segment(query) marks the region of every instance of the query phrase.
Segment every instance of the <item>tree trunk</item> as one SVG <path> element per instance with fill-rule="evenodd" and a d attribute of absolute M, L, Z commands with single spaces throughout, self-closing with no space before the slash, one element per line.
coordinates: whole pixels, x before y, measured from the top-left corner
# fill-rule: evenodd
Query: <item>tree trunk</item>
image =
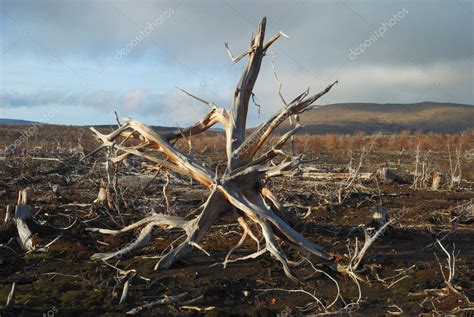
<path fill-rule="evenodd" d="M 276 128 L 292 115 L 298 115 L 312 108 L 315 101 L 326 94 L 337 82 L 332 83 L 321 92 L 311 96 L 308 89 L 295 98 L 246 137 L 246 125 L 249 104 L 262 62 L 268 48 L 281 37 L 287 37 L 281 31 L 265 42 L 266 19 L 263 18 L 250 42 L 249 48 L 235 58 L 226 43 L 225 45 L 233 62 L 237 62 L 247 56 L 247 62 L 240 79 L 234 91 L 232 109 L 230 113 L 221 107 L 184 91 L 188 95 L 208 105 L 210 110 L 200 121 L 189 127 L 160 135 L 143 123 L 130 119 L 109 134 L 103 134 L 91 127 L 91 129 L 103 144 L 83 158 L 87 158 L 101 150 L 113 148 L 116 156 L 108 158 L 111 163 L 118 163 L 130 156 L 135 156 L 155 164 L 157 169 L 164 169 L 189 177 L 209 189 L 210 194 L 200 214 L 195 218 L 190 220 L 172 215 L 156 214 L 118 230 L 91 228 L 87 230 L 109 234 L 119 234 L 144 226 L 138 238 L 133 242 L 117 252 L 95 254 L 92 259 L 108 259 L 131 251 L 142 246 L 150 240 L 154 227 L 173 227 L 182 229 L 186 233 L 187 239 L 163 256 L 156 265 L 155 269 L 166 269 L 178 260 L 186 256 L 195 248 L 203 250 L 199 243 L 218 218 L 227 211 L 233 211 L 243 228 L 246 236 L 249 230 L 246 221 L 252 221 L 260 227 L 265 243 L 264 249 L 258 250 L 255 256 L 268 252 L 282 264 L 285 274 L 293 280 L 297 280 L 290 270 L 287 257 L 277 242 L 277 238 L 305 254 L 311 254 L 327 261 L 333 259 L 323 247 L 305 238 L 292 227 L 298 224 L 294 218 L 283 206 L 276 195 L 263 186 L 268 179 L 287 175 L 293 173 L 301 163 L 301 157 L 293 157 L 281 150 L 284 145 L 298 129 L 299 125 L 287 133 L 269 150 L 255 157 Z M 223 125 L 226 138 L 227 167 L 224 175 L 220 176 L 197 161 L 190 155 L 186 155 L 177 150 L 172 144 L 180 138 L 196 135 L 209 129 L 217 123 Z M 96 202 L 103 202 L 105 198 L 101 188 Z M 276 165 L 268 164 L 273 159 L 280 159 Z M 130 139 L 140 140 L 140 144 L 135 143 L 131 144 Z"/>

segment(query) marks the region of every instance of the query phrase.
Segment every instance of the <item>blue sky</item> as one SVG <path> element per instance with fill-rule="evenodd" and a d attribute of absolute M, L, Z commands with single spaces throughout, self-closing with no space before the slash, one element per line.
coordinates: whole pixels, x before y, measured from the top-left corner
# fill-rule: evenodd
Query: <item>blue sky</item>
<path fill-rule="evenodd" d="M 54 117 L 47 119 L 52 123 L 77 124 L 100 124 L 114 121 L 113 111 L 157 125 L 184 126 L 198 119 L 207 109 L 178 91 L 177 86 L 226 107 L 230 106 L 233 91 L 245 61 L 232 65 L 223 44 L 227 40 L 234 54 L 247 49 L 250 36 L 263 16 L 267 16 L 267 37 L 281 30 L 292 38 L 279 40 L 272 48 L 264 63 L 254 91 L 262 110 L 260 114 L 252 106 L 250 124 L 256 124 L 282 106 L 279 100 L 271 63 L 273 55 L 278 74 L 283 84 L 283 93 L 289 100 L 310 86 L 315 92 L 338 78 L 341 83 L 321 100 L 321 104 L 347 102 L 407 103 L 425 101 L 453 102 L 474 104 L 473 90 L 474 84 L 473 1 L 443 1 L 429 0 L 407 1 L 350 1 L 346 0 L 324 1 L 116 1 L 0 0 L 0 117 L 39 120 L 52 109 L 56 109 Z"/>

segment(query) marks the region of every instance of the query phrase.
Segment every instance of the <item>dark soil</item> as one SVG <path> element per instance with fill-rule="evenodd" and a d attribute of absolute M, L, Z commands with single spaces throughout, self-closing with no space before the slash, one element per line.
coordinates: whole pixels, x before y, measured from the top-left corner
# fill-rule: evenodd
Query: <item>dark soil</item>
<path fill-rule="evenodd" d="M 38 246 L 44 245 L 62 235 L 46 252 L 24 253 L 14 241 L 0 248 L 0 304 L 4 304 L 14 281 L 18 284 L 13 310 L 0 312 L 2 316 L 121 316 L 131 309 L 163 297 L 187 293 L 185 300 L 200 298 L 186 307 L 179 305 L 161 305 L 141 311 L 142 316 L 182 315 L 245 316 L 301 315 L 299 308 L 314 300 L 306 294 L 281 291 L 261 291 L 272 288 L 309 290 L 326 304 L 331 302 L 337 292 L 335 285 L 328 277 L 318 273 L 302 285 L 297 285 L 285 276 L 279 263 L 267 254 L 256 259 L 229 264 L 225 270 L 221 265 L 210 265 L 223 261 L 228 251 L 240 239 L 241 227 L 224 225 L 237 223 L 231 214 L 220 220 L 201 245 L 211 256 L 197 250 L 167 271 L 153 271 L 158 258 L 169 244 L 183 235 L 179 230 L 157 230 L 153 240 L 146 247 L 108 263 L 123 270 L 135 269 L 138 273 L 131 283 L 129 296 L 125 304 L 118 304 L 123 289 L 116 281 L 117 270 L 99 261 L 91 261 L 90 256 L 97 252 L 108 252 L 124 246 L 136 237 L 137 232 L 115 237 L 85 231 L 86 227 L 121 228 L 111 220 L 104 206 L 78 207 L 71 203 L 91 203 L 97 195 L 99 180 L 105 176 L 89 162 L 84 163 L 73 157 L 64 157 L 62 162 L 21 159 L 0 162 L 0 220 L 4 218 L 5 206 L 16 202 L 18 190 L 28 186 L 34 189 L 33 208 L 35 219 L 56 227 L 66 227 L 78 218 L 73 226 L 66 230 L 42 226 L 36 229 Z M 356 314 L 369 315 L 383 315 L 400 307 L 405 315 L 451 311 L 463 305 L 455 295 L 430 298 L 424 289 L 440 289 L 444 287 L 443 278 L 434 252 L 445 262 L 445 256 L 438 247 L 427 247 L 452 229 L 450 221 L 456 213 L 456 207 L 473 200 L 474 194 L 468 187 L 455 191 L 414 190 L 408 185 L 388 184 L 362 183 L 343 205 L 324 200 L 331 188 L 300 177 L 272 185 L 287 203 L 312 207 L 311 214 L 304 208 L 290 207 L 292 211 L 306 217 L 301 230 L 305 236 L 323 245 L 344 264 L 348 240 L 364 239 L 358 225 L 368 223 L 370 208 L 381 203 L 398 222 L 389 228 L 367 253 L 364 263 L 366 282 L 362 283 L 362 299 Z M 474 295 L 474 224 L 466 220 L 442 242 L 450 251 L 455 244 L 457 258 L 454 284 L 473 302 Z M 159 177 L 141 194 L 143 187 L 151 179 L 129 175 L 122 180 L 129 207 L 122 210 L 123 224 L 137 222 L 152 208 L 157 212 L 165 212 L 162 196 L 163 179 Z M 207 191 L 199 186 L 174 183 L 170 188 L 174 211 L 180 215 L 188 215 L 207 198 Z M 321 267 L 337 280 L 347 302 L 356 301 L 358 294 L 356 285 L 350 278 Z M 249 238 L 233 256 L 243 256 L 256 251 L 256 244 Z M 61 185 L 64 197 L 54 196 L 48 183 Z M 302 275 L 310 275 L 313 271 L 307 264 L 295 270 Z M 405 269 L 407 277 L 392 285 L 399 278 L 387 279 L 398 274 Z M 0 243 L 6 244 L 10 237 L 0 230 Z M 119 223 L 121 218 L 116 211 L 109 211 Z M 287 249 L 287 253 L 297 260 L 296 254 Z"/>

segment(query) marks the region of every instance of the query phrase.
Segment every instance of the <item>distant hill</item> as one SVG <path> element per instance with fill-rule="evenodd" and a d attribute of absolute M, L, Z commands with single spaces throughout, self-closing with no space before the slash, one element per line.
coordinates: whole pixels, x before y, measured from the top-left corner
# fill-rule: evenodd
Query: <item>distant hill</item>
<path fill-rule="evenodd" d="M 474 128 L 474 105 L 426 102 L 412 104 L 395 104 L 353 103 L 332 104 L 321 108 L 309 111 L 300 116 L 301 122 L 305 127 L 301 130 L 299 134 L 319 134 L 334 133 L 343 134 L 363 131 L 369 133 L 380 132 L 399 132 L 404 130 L 430 132 L 442 132 L 451 133 L 460 132 Z M 286 123 L 281 127 L 279 132 L 287 131 L 290 126 Z"/>
<path fill-rule="evenodd" d="M 405 130 L 413 131 L 454 133 L 474 129 L 474 105 L 447 103 L 423 102 L 411 104 L 403 104 L 349 103 L 333 104 L 309 111 L 301 115 L 301 123 L 305 126 L 298 134 L 325 134 L 329 133 L 344 134 L 349 134 L 361 131 L 368 133 L 381 132 L 399 132 Z M 13 119 L 0 119 L 0 126 L 10 126 L 32 125 L 36 122 Z M 171 127 L 152 126 L 157 132 L 167 132 L 177 128 Z M 290 128 L 287 120 L 277 131 L 282 133 Z M 96 127 L 106 130 L 115 127 L 115 123 L 111 125 L 100 125 Z M 219 127 L 215 127 L 209 132 L 223 132 Z M 66 129 L 80 129 L 80 126 L 65 126 Z"/>
<path fill-rule="evenodd" d="M 0 118 L 0 125 L 26 125 L 37 124 L 38 122 L 24 120 L 14 119 L 6 119 Z"/>

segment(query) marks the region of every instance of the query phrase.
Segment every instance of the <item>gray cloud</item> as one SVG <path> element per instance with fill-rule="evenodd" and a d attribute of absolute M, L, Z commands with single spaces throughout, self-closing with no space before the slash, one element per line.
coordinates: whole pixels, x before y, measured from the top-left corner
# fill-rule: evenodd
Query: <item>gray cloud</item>
<path fill-rule="evenodd" d="M 119 93 L 108 91 L 99 91 L 80 93 L 71 93 L 67 94 L 60 91 L 44 91 L 32 93 L 13 93 L 0 90 L 0 106 L 6 108 L 31 107 L 42 107 L 46 105 L 58 106 L 59 114 L 63 112 L 60 109 L 80 106 L 100 111 L 109 115 L 116 109 L 120 115 L 127 116 L 134 116 L 153 118 L 155 122 L 166 125 L 187 124 L 191 123 L 205 112 L 206 108 L 176 90 L 163 95 L 154 94 L 143 90 L 132 90 Z"/>
<path fill-rule="evenodd" d="M 41 80 L 27 74 L 36 72 L 33 68 L 9 69 L 8 74 L 0 69 L 0 83 L 4 88 L 0 107 L 34 106 L 47 104 L 67 95 L 66 90 L 74 92 L 64 103 L 104 109 L 104 112 L 116 107 L 131 115 L 145 113 L 150 109 L 158 110 L 162 119 L 169 110 L 180 112 L 184 121 L 193 120 L 202 111 L 189 108 L 172 86 L 177 85 L 224 104 L 230 104 L 233 84 L 237 82 L 242 64 L 232 66 L 222 44 L 228 40 L 235 54 L 247 48 L 249 38 L 262 16 L 268 16 L 267 31 L 268 37 L 281 30 L 290 35 L 291 39 L 278 41 L 271 50 L 277 54 L 276 62 L 279 74 L 284 83 L 284 90 L 289 97 L 298 94 L 308 86 L 318 89 L 335 79 L 340 79 L 340 86 L 322 102 L 366 101 L 371 102 L 416 102 L 422 98 L 435 101 L 474 103 L 473 46 L 473 1 L 407 0 L 391 1 L 370 0 L 364 1 L 335 0 L 243 1 L 122 1 L 0 0 L 1 63 L 8 64 L 25 58 L 39 65 L 52 64 L 46 82 L 57 83 L 49 77 L 60 77 L 61 69 L 87 78 L 92 70 L 107 65 L 105 78 L 115 83 L 122 77 L 127 78 L 126 68 L 131 73 L 148 64 L 150 70 L 141 83 L 133 76 L 133 85 L 121 80 L 119 88 L 92 83 L 92 92 L 85 97 L 74 87 L 77 83 L 71 82 L 71 89 L 50 86 L 47 91 L 39 89 Z M 267 58 L 255 90 L 264 108 L 262 116 L 272 113 L 279 104 L 270 63 Z M 408 14 L 354 60 L 349 59 L 350 51 L 366 41 L 381 25 L 404 8 Z M 174 11 L 173 15 L 157 27 L 125 56 L 117 60 L 115 55 L 169 8 Z M 172 82 L 159 82 L 154 92 L 149 82 L 169 77 Z M 20 91 L 21 84 L 30 93 Z"/>
<path fill-rule="evenodd" d="M 65 93 L 61 91 L 43 91 L 32 93 L 15 93 L 4 91 L 0 91 L 0 105 L 3 107 L 35 107 L 47 105 L 78 106 L 84 106 L 109 111 L 115 108 L 141 113 L 147 111 L 155 102 L 159 102 L 160 96 L 150 94 L 146 92 L 137 90 L 131 90 L 119 94 L 109 91 L 100 91 L 81 93 Z"/>
<path fill-rule="evenodd" d="M 241 1 L 236 3 L 231 1 L 143 1 L 138 4 L 133 1 L 70 1 L 50 0 L 38 1 L 14 0 L 2 0 L 1 12 L 4 18 L 4 35 L 7 39 L 6 46 L 11 42 L 13 52 L 22 50 L 36 54 L 80 55 L 97 57 L 110 55 L 133 39 L 147 24 L 157 19 L 162 13 L 171 8 L 175 11 L 174 16 L 156 29 L 147 41 L 143 41 L 130 58 L 138 58 L 149 52 L 186 59 L 199 60 L 204 63 L 213 62 L 216 53 L 221 58 L 223 40 L 230 40 L 235 49 L 244 49 L 250 33 L 262 16 L 268 16 L 270 33 L 282 29 L 294 38 L 284 49 L 291 52 L 295 59 L 304 54 L 310 60 L 318 55 L 321 63 L 334 61 L 334 54 L 345 57 L 349 48 L 363 40 L 383 22 L 404 8 L 409 12 L 406 19 L 390 32 L 373 51 L 370 61 L 404 62 L 408 60 L 427 63 L 448 59 L 464 59 L 473 57 L 472 36 L 473 19 L 472 12 L 472 1 L 362 1 L 356 2 L 343 0 L 337 1 Z"/>

